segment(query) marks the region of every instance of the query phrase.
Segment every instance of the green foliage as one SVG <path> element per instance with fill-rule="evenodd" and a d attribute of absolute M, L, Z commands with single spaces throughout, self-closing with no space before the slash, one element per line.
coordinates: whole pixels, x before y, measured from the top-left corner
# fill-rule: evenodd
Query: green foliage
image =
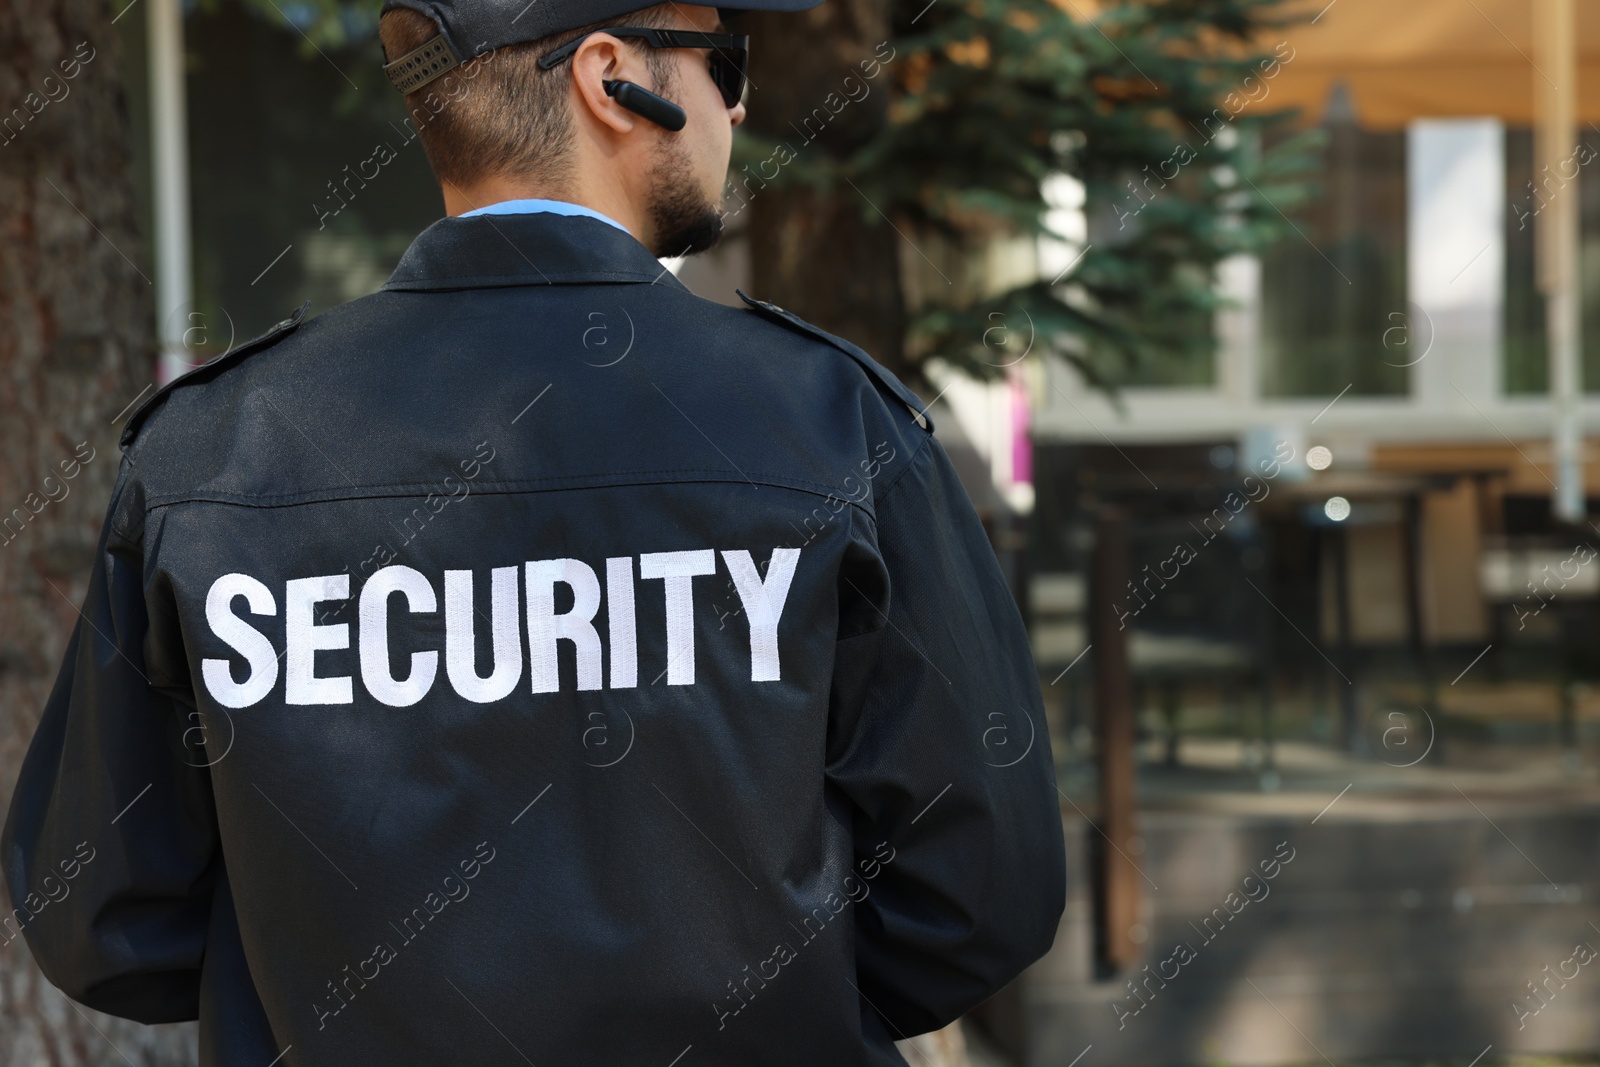
<path fill-rule="evenodd" d="M 213 13 L 227 4 L 238 3 L 241 8 L 270 25 L 290 29 L 297 39 L 296 53 L 306 64 L 324 64 L 339 72 L 342 81 L 327 105 L 335 115 L 352 118 L 371 107 L 362 101 L 362 94 L 386 96 L 393 92 L 382 72 L 383 57 L 377 31 L 381 0 L 197 0 L 200 10 Z M 330 56 L 342 51 L 347 61 L 352 53 L 366 61 L 337 63 Z"/>
<path fill-rule="evenodd" d="M 1259 250 L 1291 231 L 1286 218 L 1312 191 L 1302 179 L 1315 160 L 1316 136 L 1307 134 L 1262 153 L 1262 130 L 1288 117 L 1271 108 L 1271 82 L 1293 58 L 1278 0 L 1120 0 L 1090 22 L 1084 0 L 893 1 L 895 59 L 886 67 L 892 96 L 886 128 L 852 154 L 838 159 L 811 155 L 778 180 L 861 190 L 863 224 L 874 223 L 879 208 L 912 240 L 974 251 L 998 235 L 1049 235 L 1042 183 L 1050 174 L 1068 174 L 1085 185 L 1089 248 L 1061 282 L 1047 278 L 999 293 L 975 292 L 927 303 L 914 318 L 909 347 L 914 355 L 936 354 L 975 375 L 991 376 L 1020 355 L 1024 343 L 1060 352 L 1103 388 L 1139 381 L 1205 380 L 1213 347 L 1214 267 L 1228 255 Z M 1005 322 L 1005 349 L 996 349 L 996 322 Z M 768 145 L 746 146 L 750 159 L 769 155 Z"/>
<path fill-rule="evenodd" d="M 365 0 L 240 0 L 246 10 L 272 24 L 290 26 L 302 36 L 302 55 L 315 56 L 318 49 L 344 48 L 356 40 L 375 39 L 380 4 Z M 227 0 L 199 0 L 201 9 L 212 10 Z"/>

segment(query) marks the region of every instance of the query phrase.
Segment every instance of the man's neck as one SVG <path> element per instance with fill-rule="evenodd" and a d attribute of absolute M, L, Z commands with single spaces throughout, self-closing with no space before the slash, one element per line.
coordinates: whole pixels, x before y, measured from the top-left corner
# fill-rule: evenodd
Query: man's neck
<path fill-rule="evenodd" d="M 488 178 L 465 186 L 447 180 L 441 185 L 446 213 L 452 217 L 500 202 L 523 199 L 547 199 L 582 205 L 615 220 L 641 241 L 644 235 L 642 214 L 634 209 L 618 191 L 603 187 L 596 189 L 592 195 L 581 195 L 564 188 L 497 178 Z"/>

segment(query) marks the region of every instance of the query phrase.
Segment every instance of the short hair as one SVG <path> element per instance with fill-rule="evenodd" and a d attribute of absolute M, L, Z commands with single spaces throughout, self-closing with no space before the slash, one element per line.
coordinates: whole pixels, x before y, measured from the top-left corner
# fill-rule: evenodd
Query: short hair
<path fill-rule="evenodd" d="M 538 68 L 537 59 L 583 34 L 613 26 L 632 25 L 668 29 L 674 25 L 670 1 L 534 41 L 504 46 L 462 65 L 406 96 L 406 106 L 434 175 L 442 184 L 462 185 L 491 176 L 530 178 L 558 186 L 570 176 L 573 127 L 569 105 L 570 61 L 548 70 Z M 395 8 L 381 15 L 378 34 L 386 57 L 390 62 L 416 49 L 440 32 L 432 19 L 410 8 Z M 671 88 L 673 67 L 667 55 L 634 38 L 620 38 L 645 50 L 646 63 L 659 92 Z"/>

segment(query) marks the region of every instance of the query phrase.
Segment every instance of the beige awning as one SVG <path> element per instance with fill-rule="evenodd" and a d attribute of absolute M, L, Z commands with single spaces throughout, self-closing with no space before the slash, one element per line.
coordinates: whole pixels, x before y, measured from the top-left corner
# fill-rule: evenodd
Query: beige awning
<path fill-rule="evenodd" d="M 1533 125 L 1535 116 L 1533 4 L 1528 0 L 1334 0 L 1314 23 L 1289 26 L 1258 42 L 1268 50 L 1280 37 L 1293 49 L 1261 105 L 1303 106 L 1310 121 L 1319 121 L 1335 83 L 1344 81 L 1359 123 L 1371 129 L 1397 129 L 1413 118 L 1489 116 L 1514 124 Z M 1576 5 L 1579 76 L 1576 101 L 1578 122 L 1600 122 L 1600 3 L 1584 0 Z"/>

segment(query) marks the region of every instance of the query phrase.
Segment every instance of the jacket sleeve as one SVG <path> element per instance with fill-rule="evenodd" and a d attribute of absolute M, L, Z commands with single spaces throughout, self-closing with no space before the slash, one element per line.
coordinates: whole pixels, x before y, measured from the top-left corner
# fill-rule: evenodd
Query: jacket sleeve
<path fill-rule="evenodd" d="M 0 944 L 24 937 L 45 976 L 71 998 L 100 1011 L 146 1023 L 197 1019 L 200 971 L 215 873 L 220 862 L 208 771 L 199 749 L 182 747 L 189 709 L 151 682 L 149 627 L 139 530 L 119 530 L 118 511 L 130 484 L 130 464 L 125 458 L 100 537 L 87 591 L 58 676 L 23 764 L 0 841 L 0 856 L 12 910 L 0 913 Z"/>
<path fill-rule="evenodd" d="M 865 895 L 854 899 L 859 992 L 899 1039 L 943 1027 L 989 997 L 1050 949 L 1065 902 L 1065 851 L 1052 754 L 1035 670 L 1022 621 L 981 524 L 942 446 L 929 435 L 876 503 L 876 537 L 862 539 L 843 565 L 827 772 L 832 785 L 852 801 L 856 852 Z"/>

